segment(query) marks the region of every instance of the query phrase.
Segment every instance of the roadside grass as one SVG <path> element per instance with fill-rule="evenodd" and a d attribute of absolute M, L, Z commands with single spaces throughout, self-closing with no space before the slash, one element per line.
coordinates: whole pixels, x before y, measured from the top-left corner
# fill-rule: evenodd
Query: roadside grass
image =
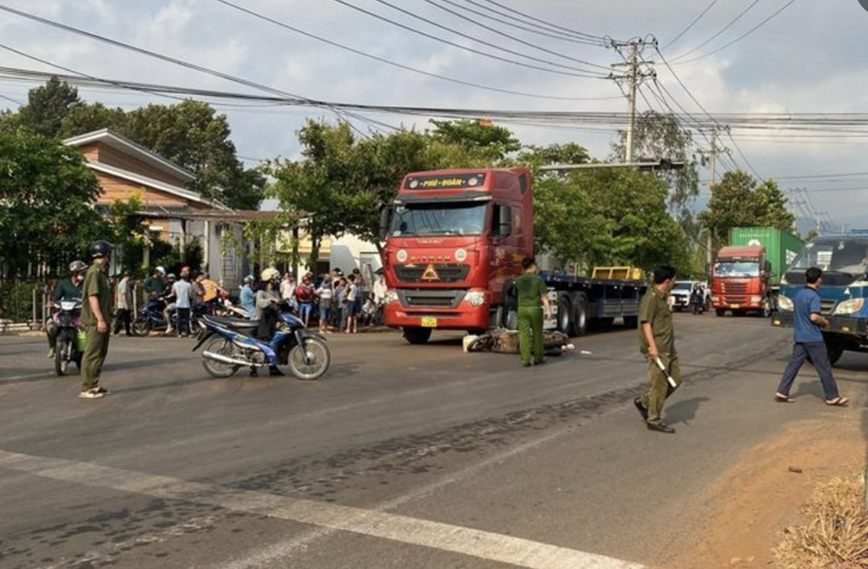
<path fill-rule="evenodd" d="M 818 487 L 807 503 L 804 513 L 805 523 L 785 529 L 785 538 L 775 551 L 778 569 L 859 569 L 868 568 L 868 514 L 864 506 L 865 479 L 861 473 L 845 477 L 836 477 Z"/>

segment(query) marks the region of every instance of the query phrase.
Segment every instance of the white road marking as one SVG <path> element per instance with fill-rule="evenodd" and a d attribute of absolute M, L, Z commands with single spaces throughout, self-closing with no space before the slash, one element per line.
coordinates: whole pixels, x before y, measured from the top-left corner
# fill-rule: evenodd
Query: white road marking
<path fill-rule="evenodd" d="M 234 489 L 62 459 L 39 457 L 0 450 L 0 467 L 27 473 L 44 478 L 167 499 L 175 499 L 216 506 L 235 511 L 265 516 L 451 552 L 532 569 L 643 569 L 641 565 L 600 555 L 485 531 L 378 511 L 292 498 L 261 492 Z"/>

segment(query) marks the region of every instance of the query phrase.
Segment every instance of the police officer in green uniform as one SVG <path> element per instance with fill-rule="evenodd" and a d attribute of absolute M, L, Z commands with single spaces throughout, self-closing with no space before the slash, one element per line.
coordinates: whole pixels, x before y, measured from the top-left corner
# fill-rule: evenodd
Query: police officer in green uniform
<path fill-rule="evenodd" d="M 82 312 L 82 319 L 86 329 L 85 349 L 82 360 L 82 385 L 79 397 L 86 399 L 98 399 L 108 394 L 108 390 L 98 385 L 103 364 L 107 354 L 110 332 L 108 319 L 110 315 L 111 295 L 106 273 L 109 265 L 112 248 L 108 242 L 98 241 L 91 245 L 91 254 L 93 262 L 85 277 L 83 288 L 84 300 Z"/>
<path fill-rule="evenodd" d="M 544 358 L 543 333 L 543 306 L 547 318 L 551 316 L 551 309 L 547 294 L 547 288 L 543 280 L 537 274 L 537 266 L 533 257 L 527 257 L 523 262 L 524 274 L 515 280 L 514 284 L 518 295 L 518 309 L 519 343 L 522 365 L 528 368 L 531 364 L 531 350 L 533 354 L 533 364 L 543 364 Z M 531 349 L 531 333 L 533 345 Z"/>
<path fill-rule="evenodd" d="M 682 382 L 679 362 L 674 343 L 674 333 L 672 313 L 669 304 L 669 294 L 675 282 L 676 270 L 669 265 L 663 265 L 654 270 L 654 285 L 650 287 L 640 303 L 639 317 L 640 323 L 640 351 L 648 360 L 649 391 L 643 396 L 634 400 L 635 405 L 645 420 L 649 430 L 666 433 L 672 433 L 676 431 L 664 423 L 660 417 L 666 400 Z M 657 363 L 658 358 L 676 383 L 675 389 L 670 385 L 666 376 Z"/>
<path fill-rule="evenodd" d="M 69 265 L 70 277 L 61 280 L 56 287 L 53 294 L 53 299 L 55 303 L 65 300 L 82 299 L 82 283 L 83 277 L 82 273 L 87 269 L 87 265 L 79 260 L 75 260 Z M 48 359 L 54 359 L 55 355 L 58 330 L 57 324 L 53 318 L 46 323 L 46 330 L 49 346 Z"/>

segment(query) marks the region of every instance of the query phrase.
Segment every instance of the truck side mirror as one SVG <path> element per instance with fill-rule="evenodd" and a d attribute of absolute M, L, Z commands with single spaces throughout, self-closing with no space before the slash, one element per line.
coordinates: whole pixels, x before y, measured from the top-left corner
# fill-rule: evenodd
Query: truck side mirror
<path fill-rule="evenodd" d="M 771 263 L 767 259 L 764 263 L 764 270 L 766 274 L 771 274 L 772 270 Z"/>
<path fill-rule="evenodd" d="M 378 234 L 380 241 L 385 241 L 389 233 L 389 229 L 391 222 L 391 217 L 392 211 L 390 207 L 384 205 L 381 207 L 380 212 L 379 231 Z"/>
<path fill-rule="evenodd" d="M 511 233 L 511 208 L 506 205 L 497 205 L 497 220 L 498 224 L 497 231 L 497 235 L 501 237 L 508 237 Z"/>

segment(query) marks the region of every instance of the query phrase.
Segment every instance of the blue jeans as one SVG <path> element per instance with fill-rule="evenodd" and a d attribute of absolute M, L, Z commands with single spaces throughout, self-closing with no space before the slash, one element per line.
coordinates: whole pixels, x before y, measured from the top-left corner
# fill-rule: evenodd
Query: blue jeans
<path fill-rule="evenodd" d="M 792 386 L 800 369 L 807 359 L 812 363 L 820 378 L 827 400 L 838 398 L 839 394 L 833 375 L 827 352 L 825 342 L 798 342 L 794 344 L 792 355 L 784 373 L 777 391 L 783 395 L 789 395 Z"/>
<path fill-rule="evenodd" d="M 312 310 L 312 303 L 301 303 L 299 309 L 300 319 L 305 322 L 309 317 Z"/>

